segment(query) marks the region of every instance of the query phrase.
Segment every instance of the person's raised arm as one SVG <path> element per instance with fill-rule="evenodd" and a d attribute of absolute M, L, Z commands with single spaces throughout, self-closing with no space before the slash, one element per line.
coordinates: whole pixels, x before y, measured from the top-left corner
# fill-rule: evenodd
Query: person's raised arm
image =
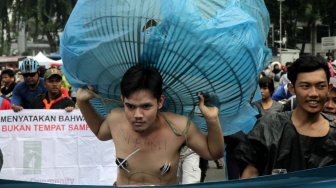
<path fill-rule="evenodd" d="M 103 117 L 96 111 L 89 101 L 89 100 L 93 98 L 93 92 L 88 89 L 84 89 L 80 88 L 77 92 L 76 97 L 77 104 L 88 125 L 93 133 L 97 136 L 98 139 L 103 141 L 107 140 L 112 139 L 111 133 L 107 123 Z"/>
<path fill-rule="evenodd" d="M 207 135 L 202 134 L 196 127 L 197 126 L 192 126 L 190 130 L 189 135 L 187 142 L 187 145 L 191 148 L 203 158 L 205 159 L 212 160 L 220 158 L 224 155 L 224 140 L 218 115 L 219 115 L 219 111 L 217 107 L 209 107 L 204 104 L 204 97 L 201 95 L 199 95 L 200 101 L 199 107 L 205 119 L 207 125 L 208 133 Z"/>
<path fill-rule="evenodd" d="M 22 88 L 20 87 L 19 89 L 18 84 L 15 88 L 14 86 L 13 93 L 11 100 L 11 107 L 15 113 L 16 112 L 23 110 L 23 107 L 21 106 L 22 104 L 22 100 L 20 95 L 20 91 L 18 91 Z"/>

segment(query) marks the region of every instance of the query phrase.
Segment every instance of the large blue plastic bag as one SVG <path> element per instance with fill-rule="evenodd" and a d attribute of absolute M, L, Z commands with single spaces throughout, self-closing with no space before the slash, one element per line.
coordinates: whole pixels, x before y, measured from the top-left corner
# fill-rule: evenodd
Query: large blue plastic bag
<path fill-rule="evenodd" d="M 232 132 L 232 126 L 235 130 L 248 125 L 236 123 L 235 119 L 248 109 L 248 104 L 257 87 L 258 76 L 270 59 L 270 50 L 264 47 L 265 40 L 269 27 L 269 16 L 263 1 L 255 1 L 189 0 L 145 0 L 141 1 L 137 0 L 79 0 L 69 19 L 61 39 L 61 53 L 64 65 L 64 72 L 70 84 L 76 88 L 91 86 L 97 91 L 99 98 L 106 98 L 102 100 L 97 100 L 93 103 L 100 111 L 104 115 L 119 104 L 108 101 L 116 101 L 120 99 L 119 82 L 128 68 L 138 63 L 142 63 L 159 69 L 164 79 L 164 94 L 167 100 L 163 109 L 181 114 L 188 114 L 198 102 L 197 92 L 215 93 L 219 97 L 220 105 L 220 117 L 222 121 L 224 131 Z M 251 117 L 242 116 L 249 122 Z"/>

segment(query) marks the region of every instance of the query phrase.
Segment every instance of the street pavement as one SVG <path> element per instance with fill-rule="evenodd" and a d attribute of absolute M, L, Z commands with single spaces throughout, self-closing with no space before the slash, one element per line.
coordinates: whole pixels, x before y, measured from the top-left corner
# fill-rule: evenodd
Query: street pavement
<path fill-rule="evenodd" d="M 209 167 L 207 171 L 207 176 L 206 174 L 205 182 L 222 181 L 226 180 L 225 179 L 225 168 L 221 169 L 217 169 L 216 165 L 214 161 L 209 161 Z"/>

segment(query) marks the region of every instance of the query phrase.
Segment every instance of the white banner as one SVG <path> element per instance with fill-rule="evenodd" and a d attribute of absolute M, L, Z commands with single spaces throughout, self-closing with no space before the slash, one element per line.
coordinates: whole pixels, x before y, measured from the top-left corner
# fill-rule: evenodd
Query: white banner
<path fill-rule="evenodd" d="M 0 173 L 0 179 L 18 180 L 62 184 L 89 185 L 111 185 L 116 181 L 117 168 L 115 162 L 115 156 L 114 145 L 112 141 L 103 142 L 98 140 L 89 128 L 79 110 L 68 113 L 63 110 L 24 110 L 16 113 L 11 110 L 2 110 L 0 113 L 0 147 L 4 156 L 4 161 L 2 169 Z"/>

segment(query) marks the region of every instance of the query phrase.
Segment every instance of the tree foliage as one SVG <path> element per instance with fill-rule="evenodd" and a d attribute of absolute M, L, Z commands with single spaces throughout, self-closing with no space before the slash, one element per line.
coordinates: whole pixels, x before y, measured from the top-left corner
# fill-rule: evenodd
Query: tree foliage
<path fill-rule="evenodd" d="M 291 48 L 296 48 L 296 43 L 303 43 L 302 50 L 304 50 L 304 43 L 309 42 L 312 44 L 312 50 L 314 54 L 315 48 L 314 50 L 316 40 L 315 36 L 317 27 L 318 24 L 322 25 L 329 26 L 330 30 L 330 35 L 332 36 L 336 34 L 335 32 L 336 8 L 336 1 L 332 0 L 285 0 L 282 4 L 282 15 L 283 35 L 287 32 L 287 46 Z M 266 5 L 270 13 L 271 21 L 275 26 L 275 28 L 279 28 L 279 18 L 280 14 L 279 9 L 279 2 L 276 0 L 265 0 Z M 298 27 L 298 22 L 305 24 L 304 27 Z M 309 38 L 309 41 L 303 39 Z M 302 38 L 302 35 L 307 36 Z"/>
<path fill-rule="evenodd" d="M 1 17 L 0 25 L 1 29 L 0 34 L 0 54 L 8 54 L 10 50 L 11 39 L 10 32 L 10 28 L 9 13 L 10 7 L 12 3 L 12 0 L 2 0 L 0 4 L 0 19 Z"/>
<path fill-rule="evenodd" d="M 17 38 L 17 34 L 19 30 L 25 27 L 27 34 L 27 40 L 31 39 L 37 42 L 45 38 L 48 42 L 50 47 L 50 51 L 53 52 L 57 51 L 59 40 L 59 34 L 63 29 L 70 14 L 77 0 L 1 0 L 0 8 L 1 22 L 1 26 L 2 32 L 0 38 L 0 43 L 8 42 L 10 43 L 11 38 Z M 8 54 L 9 50 L 4 48 L 6 45 L 0 45 L 0 54 Z M 4 33 L 11 35 L 3 39 Z M 9 15 L 11 15 L 11 21 L 9 21 Z"/>
<path fill-rule="evenodd" d="M 57 51 L 59 40 L 58 33 L 62 31 L 71 12 L 77 0 L 1 0 L 0 7 L 0 54 L 10 55 L 10 45 L 12 40 L 16 40 L 18 31 L 23 27 L 26 27 L 27 40 L 32 40 L 38 43 L 42 38 L 48 41 L 50 47 L 50 51 Z M 319 23 L 329 27 L 331 36 L 336 35 L 336 0 L 285 0 L 282 4 L 282 36 L 287 35 L 287 47 L 291 48 L 295 48 L 297 43 L 301 43 L 310 42 L 314 45 L 316 28 Z M 278 0 L 264 0 L 270 14 L 271 21 L 274 25 L 275 30 L 279 30 L 279 4 Z M 298 23 L 305 23 L 304 27 L 298 27 Z"/>

